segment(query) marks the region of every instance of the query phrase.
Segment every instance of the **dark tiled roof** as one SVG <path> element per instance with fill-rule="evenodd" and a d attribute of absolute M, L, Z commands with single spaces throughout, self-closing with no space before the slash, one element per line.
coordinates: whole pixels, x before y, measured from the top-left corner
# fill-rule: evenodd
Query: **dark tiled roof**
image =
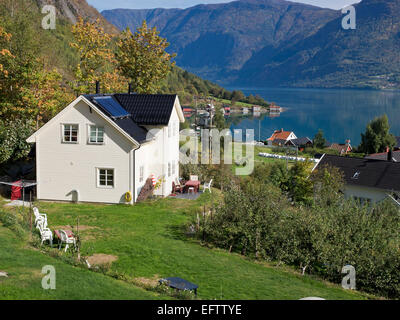
<path fill-rule="evenodd" d="M 324 165 L 330 165 L 338 168 L 343 172 L 346 184 L 389 190 L 400 191 L 400 163 L 379 160 L 345 157 L 343 157 L 325 154 L 319 163 L 317 168 Z"/>
<path fill-rule="evenodd" d="M 167 95 L 127 94 L 115 94 L 114 96 L 120 103 L 131 115 L 133 120 L 140 125 L 167 125 L 169 122 L 176 98 L 176 95 Z"/>
<path fill-rule="evenodd" d="M 145 142 L 150 136 L 147 129 L 134 122 L 131 116 L 128 117 L 114 118 L 99 104 L 97 103 L 94 98 L 101 96 L 116 96 L 112 95 L 92 94 L 84 95 L 84 97 L 94 104 L 102 111 L 123 130 L 135 140 L 139 143 Z"/>
<path fill-rule="evenodd" d="M 307 137 L 303 137 L 299 138 L 290 140 L 295 146 L 301 146 L 309 144 L 312 144 L 312 141 Z"/>
<path fill-rule="evenodd" d="M 287 140 L 276 138 L 278 139 L 274 139 L 272 142 L 273 145 L 282 146 L 284 146 L 287 141 Z"/>
<path fill-rule="evenodd" d="M 115 122 L 118 126 L 122 129 L 138 142 L 141 143 L 151 139 L 152 135 L 144 128 L 138 125 L 129 117 L 127 118 L 116 119 Z"/>
<path fill-rule="evenodd" d="M 384 160 L 388 160 L 388 153 L 384 152 L 386 153 L 382 153 L 372 154 L 366 157 L 366 159 Z M 394 161 L 399 162 L 400 162 L 400 151 L 393 151 L 392 153 L 392 157 Z"/>

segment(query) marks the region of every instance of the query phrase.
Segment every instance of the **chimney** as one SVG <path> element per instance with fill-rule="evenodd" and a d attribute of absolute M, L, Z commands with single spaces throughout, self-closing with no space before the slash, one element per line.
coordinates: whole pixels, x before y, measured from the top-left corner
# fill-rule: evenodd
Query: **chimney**
<path fill-rule="evenodd" d="M 393 160 L 393 153 L 391 149 L 387 152 L 387 161 L 388 161 L 392 162 Z"/>
<path fill-rule="evenodd" d="M 132 92 L 132 86 L 130 82 L 128 85 L 128 94 L 131 94 Z"/>
<path fill-rule="evenodd" d="M 97 80 L 96 83 L 96 94 L 100 94 L 100 81 Z"/>

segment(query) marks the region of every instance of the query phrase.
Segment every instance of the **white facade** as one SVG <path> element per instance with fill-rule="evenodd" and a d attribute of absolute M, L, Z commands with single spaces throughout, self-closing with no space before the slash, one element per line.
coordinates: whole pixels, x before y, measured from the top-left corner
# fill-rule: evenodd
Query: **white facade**
<path fill-rule="evenodd" d="M 37 198 L 43 200 L 70 201 L 110 203 L 126 203 L 125 194 L 130 191 L 133 196 L 132 205 L 137 198 L 141 189 L 152 173 L 158 179 L 164 176 L 165 180 L 155 194 L 162 196 L 167 196 L 171 193 L 173 180 L 179 176 L 179 123 L 185 120 L 177 97 L 175 103 L 168 126 L 147 127 L 155 137 L 150 141 L 140 144 L 120 128 L 88 100 L 81 96 L 40 129 L 26 141 L 36 144 L 37 188 Z M 104 132 L 104 143 L 96 144 L 90 142 L 90 125 Z M 65 142 L 65 126 L 78 128 L 77 141 L 71 141 Z"/>
<path fill-rule="evenodd" d="M 345 197 L 348 198 L 353 198 L 358 199 L 362 201 L 369 201 L 373 203 L 379 202 L 385 199 L 390 192 L 382 189 L 372 188 L 361 186 L 352 185 L 346 184 L 344 191 Z"/>

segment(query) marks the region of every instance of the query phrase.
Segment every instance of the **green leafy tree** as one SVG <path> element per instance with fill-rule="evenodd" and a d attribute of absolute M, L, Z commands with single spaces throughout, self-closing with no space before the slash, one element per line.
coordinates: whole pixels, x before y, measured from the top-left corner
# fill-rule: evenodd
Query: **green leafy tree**
<path fill-rule="evenodd" d="M 19 119 L 14 120 L 5 122 L 0 120 L 0 164 L 5 163 L 12 159 L 13 160 L 17 160 L 25 158 L 31 150 L 31 145 L 26 142 L 26 139 L 33 133 L 34 129 L 34 121 L 32 120 L 27 121 Z"/>
<path fill-rule="evenodd" d="M 234 90 L 232 93 L 232 95 L 231 100 L 236 102 L 237 101 L 242 101 L 246 99 L 246 98 L 242 91 L 238 90 Z"/>
<path fill-rule="evenodd" d="M 312 173 L 310 178 L 314 185 L 314 199 L 316 203 L 320 205 L 327 206 L 336 205 L 342 197 L 342 193 L 344 185 L 344 177 L 342 172 L 338 168 L 330 166 L 322 166 L 324 167 L 319 167 Z"/>
<path fill-rule="evenodd" d="M 280 161 L 281 162 L 275 162 L 272 167 L 271 169 L 270 176 L 270 181 L 276 186 L 280 188 L 283 192 L 287 192 L 289 191 L 289 187 L 290 175 L 284 163 Z"/>
<path fill-rule="evenodd" d="M 326 145 L 327 142 L 324 136 L 323 130 L 319 129 L 317 133 L 314 137 L 313 143 L 316 148 L 323 149 Z"/>
<path fill-rule="evenodd" d="M 389 133 L 390 128 L 388 118 L 386 114 L 384 116 L 378 117 L 373 120 L 367 125 L 365 133 L 361 135 L 361 143 L 358 149 L 360 153 L 361 152 L 369 154 L 375 153 L 384 152 L 387 147 L 392 148 L 396 144 L 396 140 L 394 136 Z"/>
<path fill-rule="evenodd" d="M 227 128 L 227 124 L 224 115 L 223 108 L 216 108 L 214 117 L 213 118 L 213 123 L 216 128 L 220 131 L 221 131 Z"/>
<path fill-rule="evenodd" d="M 127 78 L 131 81 L 134 91 L 138 93 L 155 93 L 160 88 L 161 82 L 168 74 L 174 62 L 171 61 L 176 55 L 165 52 L 169 45 L 166 39 L 160 37 L 156 28 L 148 28 L 146 21 L 143 21 L 142 26 L 138 28 L 134 35 L 129 28 L 122 32 L 119 39 L 115 56 L 117 61 L 118 67 L 123 76 Z M 199 88 L 195 88 L 200 92 Z"/>
<path fill-rule="evenodd" d="M 289 193 L 294 201 L 309 205 L 312 203 L 313 193 L 313 184 L 309 177 L 311 169 L 311 164 L 307 161 L 304 162 L 298 161 L 290 168 L 289 173 L 290 177 L 289 184 Z"/>
<path fill-rule="evenodd" d="M 30 117 L 22 101 L 23 93 L 23 88 L 28 88 L 31 80 L 32 76 L 40 66 L 38 59 L 42 54 L 41 41 L 37 39 L 37 35 L 39 27 L 32 24 L 33 15 L 29 13 L 29 4 L 19 0 L 12 2 L 0 2 L 0 9 L 2 36 L 0 36 L 0 63 L 4 72 L 0 72 L 0 114 L 3 119 L 14 119 L 18 117 Z M 13 6 L 13 15 L 10 14 L 11 10 L 10 6 Z"/>

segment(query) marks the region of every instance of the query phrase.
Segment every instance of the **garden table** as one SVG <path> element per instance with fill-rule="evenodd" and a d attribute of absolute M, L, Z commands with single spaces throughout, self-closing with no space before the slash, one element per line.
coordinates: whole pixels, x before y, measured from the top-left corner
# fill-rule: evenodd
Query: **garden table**
<path fill-rule="evenodd" d="M 200 181 L 196 181 L 188 180 L 190 181 L 186 182 L 185 187 L 186 192 L 188 192 L 188 190 L 191 186 L 192 187 L 194 188 L 196 193 L 199 191 L 200 185 Z"/>

